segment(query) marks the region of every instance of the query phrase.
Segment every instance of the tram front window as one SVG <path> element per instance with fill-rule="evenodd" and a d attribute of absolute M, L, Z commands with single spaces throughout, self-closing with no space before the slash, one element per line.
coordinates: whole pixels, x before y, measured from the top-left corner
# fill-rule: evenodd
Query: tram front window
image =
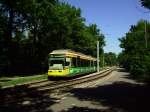
<path fill-rule="evenodd" d="M 59 70 L 63 69 L 64 61 L 62 60 L 52 60 L 50 61 L 50 65 L 49 69 L 58 70 Z"/>

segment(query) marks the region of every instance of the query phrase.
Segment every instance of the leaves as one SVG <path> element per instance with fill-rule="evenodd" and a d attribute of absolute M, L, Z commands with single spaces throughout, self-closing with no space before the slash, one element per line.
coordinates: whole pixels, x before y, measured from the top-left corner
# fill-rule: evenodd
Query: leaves
<path fill-rule="evenodd" d="M 142 5 L 147 8 L 150 9 L 150 0 L 141 0 Z"/>
<path fill-rule="evenodd" d="M 113 66 L 117 65 L 117 57 L 115 53 L 110 52 L 108 53 L 103 54 L 105 55 L 105 64 L 108 66 Z"/>
<path fill-rule="evenodd" d="M 137 25 L 133 26 L 131 26 L 130 30 L 127 34 L 126 32 L 126 36 L 120 39 L 121 44 L 120 45 L 121 48 L 123 48 L 123 52 L 119 55 L 119 59 L 120 65 L 121 65 L 131 72 L 134 77 L 139 79 L 140 80 L 149 80 L 150 78 L 150 67 L 149 69 L 150 63 L 150 51 L 149 53 L 150 45 L 150 32 L 148 32 L 150 28 L 150 23 L 147 21 L 142 20 L 138 22 Z M 145 22 L 146 24 L 146 29 L 145 28 Z M 146 41 L 147 43 L 148 46 L 146 46 Z M 146 30 L 146 33 L 144 31 Z"/>
<path fill-rule="evenodd" d="M 14 1 L 8 0 L 0 0 L 0 34 L 2 41 L 0 40 L 3 44 L 2 43 L 1 49 L 7 49 L 5 54 L 6 58 L 7 68 L 8 73 L 12 73 L 25 74 L 32 73 L 47 72 L 48 66 L 48 55 L 52 50 L 57 49 L 72 49 L 89 55 L 96 56 L 96 41 L 99 40 L 100 42 L 100 50 L 102 51 L 103 47 L 105 43 L 104 40 L 104 36 L 100 32 L 96 24 L 85 25 L 85 19 L 81 15 L 81 10 L 70 5 L 66 3 L 61 2 L 57 0 L 12 0 Z M 0 57 L 0 60 L 4 59 Z"/>

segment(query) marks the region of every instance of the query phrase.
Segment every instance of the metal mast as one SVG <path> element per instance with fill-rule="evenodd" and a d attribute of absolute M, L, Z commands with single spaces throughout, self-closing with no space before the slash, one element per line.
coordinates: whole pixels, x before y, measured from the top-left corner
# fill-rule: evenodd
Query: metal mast
<path fill-rule="evenodd" d="M 97 41 L 97 72 L 99 72 L 99 41 Z"/>

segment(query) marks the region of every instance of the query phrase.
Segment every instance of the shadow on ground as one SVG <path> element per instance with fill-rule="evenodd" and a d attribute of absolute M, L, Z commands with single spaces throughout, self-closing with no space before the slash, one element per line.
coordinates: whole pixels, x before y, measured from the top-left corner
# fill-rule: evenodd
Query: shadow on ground
<path fill-rule="evenodd" d="M 144 80 L 144 78 L 138 76 L 141 76 L 139 75 L 135 75 L 131 74 L 128 72 L 123 68 L 117 68 L 116 71 L 122 73 L 126 73 L 128 75 L 125 75 L 122 77 L 133 80 L 138 83 L 146 83 L 150 85 L 150 81 L 148 80 Z"/>
<path fill-rule="evenodd" d="M 88 101 L 95 102 L 99 105 L 101 105 L 105 107 L 108 107 L 108 109 L 102 110 L 95 110 L 87 108 L 82 108 L 74 107 L 68 111 L 70 112 L 74 112 L 75 109 L 76 111 L 77 112 L 81 112 L 79 111 L 86 112 L 150 112 L 150 108 L 149 104 L 150 100 L 150 86 L 145 84 L 145 85 L 136 84 L 122 81 L 117 81 L 111 84 L 103 85 L 93 88 L 77 88 L 73 89 L 70 91 L 73 95 L 75 97 L 82 101 Z M 126 75 L 125 74 L 125 78 L 129 78 L 130 80 L 130 76 Z M 119 71 L 117 72 L 124 72 L 124 70 Z"/>
<path fill-rule="evenodd" d="M 149 112 L 150 110 L 149 101 L 150 103 L 150 87 L 147 85 L 140 85 L 122 81 L 118 81 L 111 84 L 104 85 L 92 88 L 79 88 L 73 89 L 69 91 L 73 96 L 82 101 L 92 101 L 90 102 L 97 105 L 101 105 L 109 108 L 103 109 L 95 109 L 88 107 L 79 107 L 75 106 L 66 111 L 61 111 L 64 112 Z M 42 92 L 35 89 L 31 89 L 26 86 L 21 86 L 19 87 L 6 90 L 1 90 L 0 88 L 0 112 L 53 112 L 47 108 L 56 103 L 56 102 L 53 101 L 58 100 L 50 97 L 50 91 L 44 91 Z M 128 75 L 124 75 L 125 78 L 129 78 Z M 124 71 L 119 71 L 122 72 Z"/>
<path fill-rule="evenodd" d="M 106 109 L 104 110 L 93 109 L 86 107 L 74 107 L 66 111 L 61 111 L 64 112 L 112 112 L 111 109 L 107 110 Z M 114 112 L 116 112 L 115 110 Z"/>
<path fill-rule="evenodd" d="M 26 87 L 27 86 L 21 86 L 19 87 L 18 87 L 10 89 L 0 90 L 0 112 L 51 112 L 51 110 L 46 109 L 51 105 L 55 103 L 53 98 L 50 98 L 49 94 L 46 93 L 50 93 L 47 91 L 41 92 L 35 89 L 31 89 Z"/>

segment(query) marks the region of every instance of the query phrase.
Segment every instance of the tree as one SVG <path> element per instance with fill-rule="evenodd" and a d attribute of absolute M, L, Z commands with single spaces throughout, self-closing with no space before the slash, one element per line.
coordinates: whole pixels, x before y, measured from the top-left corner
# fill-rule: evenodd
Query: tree
<path fill-rule="evenodd" d="M 105 60 L 105 64 L 108 66 L 113 66 L 117 65 L 117 57 L 115 53 L 109 52 L 110 53 L 106 53 L 104 54 Z"/>
<path fill-rule="evenodd" d="M 86 54 L 96 56 L 96 43 L 97 39 L 100 40 L 100 50 L 103 51 L 104 41 L 104 37 L 99 31 L 96 24 L 89 25 L 89 26 L 85 25 L 85 19 L 81 15 L 81 10 L 70 5 L 66 3 L 61 2 L 57 0 L 41 0 L 43 1 L 37 0 L 13 0 L 15 1 L 7 0 L 0 0 L 0 51 L 4 51 L 0 57 L 0 60 L 5 60 L 3 63 L 6 63 L 6 66 L 1 67 L 2 64 L 0 66 L 0 68 L 5 68 L 9 74 L 23 74 L 47 72 L 48 66 L 48 55 L 52 50 L 57 49 L 72 49 Z"/>
<path fill-rule="evenodd" d="M 4 30 L 3 28 L 4 35 L 3 37 L 5 41 L 5 45 L 8 50 L 8 54 L 7 52 L 9 62 L 7 71 L 10 72 L 18 72 L 19 70 L 24 71 L 24 72 L 29 70 L 32 68 L 36 68 L 34 69 L 40 70 L 41 63 L 45 60 L 45 55 L 47 55 L 48 50 L 45 48 L 47 40 L 44 44 L 43 42 L 48 39 L 47 38 L 45 31 L 46 28 L 50 27 L 49 21 L 50 21 L 48 17 L 53 14 L 52 10 L 52 6 L 58 2 L 55 0 L 50 1 L 48 0 L 41 1 L 35 0 L 25 0 L 27 1 L 17 0 L 13 1 L 13 2 L 9 0 L 1 0 L 0 2 L 1 6 L 0 9 L 2 17 L 5 18 L 6 24 Z M 28 31 L 33 35 L 25 39 L 23 35 L 24 31 Z M 29 69 L 23 70 L 20 69 L 27 68 Z M 42 48 L 46 50 L 41 50 Z M 47 31 L 50 32 L 50 31 L 51 30 Z"/>
<path fill-rule="evenodd" d="M 150 56 L 150 35 L 149 31 L 150 29 L 150 23 L 147 21 L 146 20 L 147 26 L 147 32 L 146 38 L 147 38 L 145 41 L 145 31 L 144 33 L 145 27 L 145 21 L 142 20 L 138 22 L 137 25 L 131 26 L 130 30 L 127 34 L 126 32 L 126 36 L 120 39 L 121 44 L 120 45 L 121 48 L 123 48 L 123 52 L 120 54 L 119 59 L 120 64 L 124 67 L 131 72 L 134 77 L 139 79 L 142 80 L 149 80 L 150 78 L 150 68 L 149 70 L 150 62 L 149 64 Z M 147 40 L 147 46 L 145 46 L 146 44 L 146 40 Z"/>
<path fill-rule="evenodd" d="M 147 7 L 145 8 L 150 9 L 150 0 L 141 0 L 141 2 L 142 6 Z"/>

